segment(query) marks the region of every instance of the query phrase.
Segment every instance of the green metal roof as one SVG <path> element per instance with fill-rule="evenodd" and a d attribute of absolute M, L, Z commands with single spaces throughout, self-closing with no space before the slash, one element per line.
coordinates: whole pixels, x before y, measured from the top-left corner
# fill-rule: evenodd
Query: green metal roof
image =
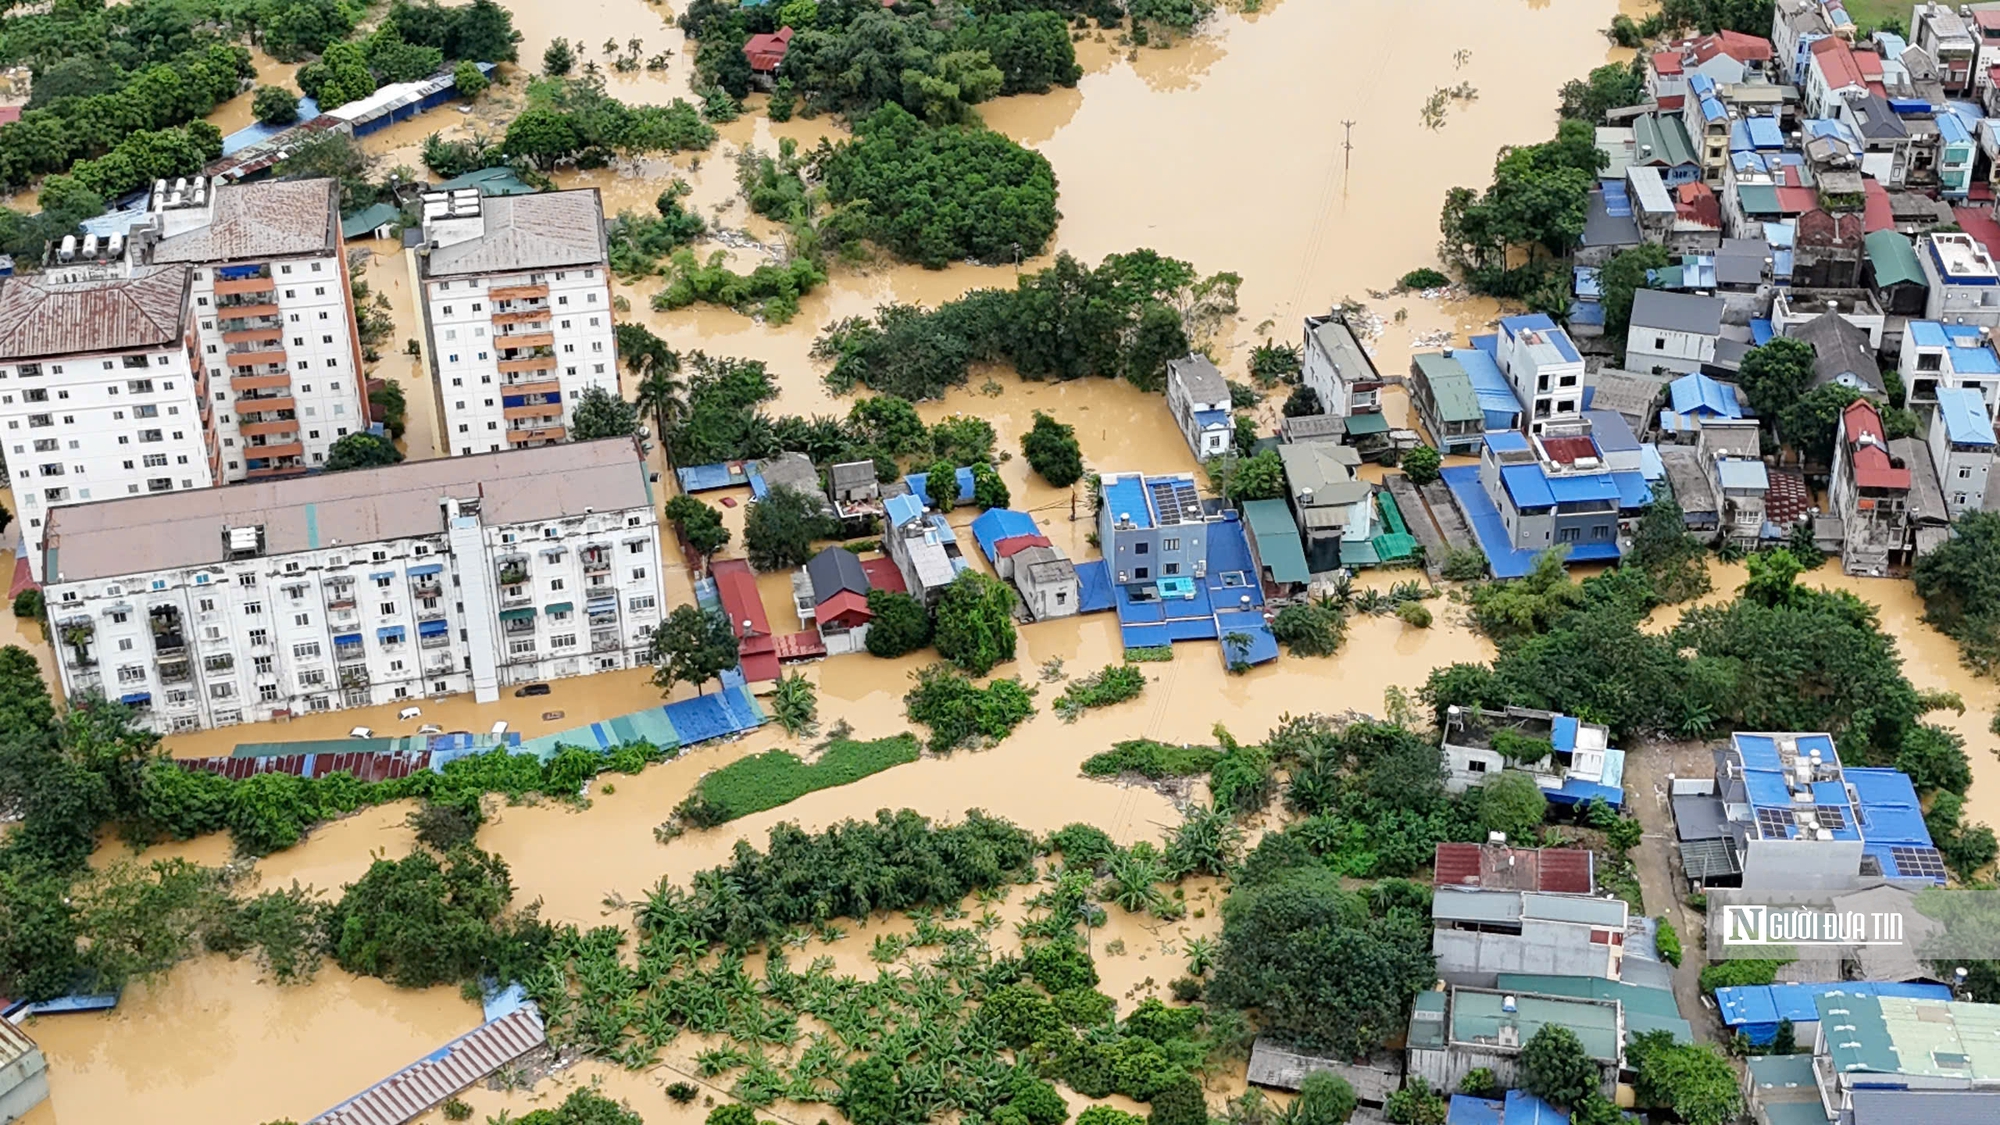
<path fill-rule="evenodd" d="M 1375 494 L 1387 531 L 1372 537 L 1371 546 L 1378 563 L 1389 563 L 1411 558 L 1415 553 L 1418 543 L 1415 537 L 1407 531 L 1398 506 L 1390 493 L 1385 490 Z"/>
<path fill-rule="evenodd" d="M 1777 214 L 1780 210 L 1776 187 L 1768 184 L 1739 184 L 1736 189 L 1743 212 L 1750 215 Z"/>
<path fill-rule="evenodd" d="M 1284 583 L 1304 583 L 1310 581 L 1310 570 L 1299 539 L 1297 524 L 1287 503 L 1278 499 L 1246 501 L 1241 507 L 1244 519 L 1254 537 L 1258 555 L 1264 567 L 1268 568 L 1274 581 Z"/>
<path fill-rule="evenodd" d="M 1640 115 L 1634 122 L 1634 163 L 1646 164 L 1663 161 L 1669 167 L 1696 163 L 1695 151 L 1679 116 L 1650 114 Z"/>
<path fill-rule="evenodd" d="M 395 221 L 400 215 L 399 209 L 387 203 L 376 203 L 343 220 L 341 226 L 343 239 L 353 239 L 367 236 L 377 228 Z"/>
<path fill-rule="evenodd" d="M 1867 234 L 1864 241 L 1878 287 L 1904 283 L 1926 284 L 1919 262 L 1908 237 L 1892 229 L 1885 228 Z"/>
<path fill-rule="evenodd" d="M 1414 358 L 1414 363 L 1428 388 L 1430 398 L 1441 422 L 1477 422 L 1483 419 L 1476 392 L 1461 363 L 1455 358 L 1438 353 L 1419 353 Z"/>
<path fill-rule="evenodd" d="M 1853 995 L 1835 992 L 1815 998 L 1822 1029 L 1828 1032 L 1830 1057 L 1836 1070 L 1914 1075 L 1988 1081 L 2000 1079 L 2000 1005 Z"/>
<path fill-rule="evenodd" d="M 485 196 L 532 194 L 538 190 L 524 181 L 509 167 L 494 167 L 468 172 L 433 186 L 433 191 L 447 191 L 471 187 L 475 187 Z"/>
<path fill-rule="evenodd" d="M 1348 416 L 1346 423 L 1346 431 L 1349 436 L 1378 434 L 1387 432 L 1389 427 L 1386 417 L 1377 411 L 1369 413 L 1358 413 Z"/>
<path fill-rule="evenodd" d="M 499 613 L 499 620 L 508 621 L 531 619 L 538 613 L 535 608 L 531 606 L 522 608 L 504 610 Z"/>
<path fill-rule="evenodd" d="M 573 603 L 565 601 L 548 605 L 543 608 L 543 612 L 551 614 L 570 612 L 573 608 Z"/>
<path fill-rule="evenodd" d="M 1453 991 L 1450 1016 L 1451 1038 L 1457 1042 L 1497 1042 L 1503 1021 L 1517 1027 L 1519 1042 L 1524 1045 L 1545 1025 L 1554 1024 L 1570 1027 L 1592 1059 L 1615 1060 L 1623 1054 L 1617 1031 L 1617 1008 L 1611 1004 L 1580 999 L 1514 994 L 1516 1012 L 1504 1013 L 1501 1007 L 1508 993 L 1459 989 Z"/>
<path fill-rule="evenodd" d="M 1411 1022 L 1406 1041 L 1408 1048 L 1441 1048 L 1445 1044 L 1444 1027 L 1444 1016 L 1448 1005 L 1445 993 L 1438 991 L 1423 991 L 1413 998 Z"/>
<path fill-rule="evenodd" d="M 1670 1031 L 1677 1043 L 1693 1042 L 1691 1026 L 1681 1017 L 1673 994 L 1668 990 L 1649 988 L 1624 982 L 1584 976 L 1503 973 L 1498 975 L 1496 987 L 1506 991 L 1602 1000 L 1617 1000 L 1624 1006 L 1627 1039 L 1656 1030 Z"/>

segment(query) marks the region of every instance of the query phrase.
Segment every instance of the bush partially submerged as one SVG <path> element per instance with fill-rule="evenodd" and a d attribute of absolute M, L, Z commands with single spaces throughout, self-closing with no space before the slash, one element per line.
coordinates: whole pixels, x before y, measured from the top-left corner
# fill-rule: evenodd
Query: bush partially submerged
<path fill-rule="evenodd" d="M 932 729 L 927 748 L 940 754 L 978 740 L 990 745 L 1005 738 L 1017 725 L 1034 713 L 1034 689 L 1014 680 L 997 680 L 981 689 L 963 674 L 945 664 L 932 664 L 914 674 L 918 684 L 904 697 L 909 719 Z"/>

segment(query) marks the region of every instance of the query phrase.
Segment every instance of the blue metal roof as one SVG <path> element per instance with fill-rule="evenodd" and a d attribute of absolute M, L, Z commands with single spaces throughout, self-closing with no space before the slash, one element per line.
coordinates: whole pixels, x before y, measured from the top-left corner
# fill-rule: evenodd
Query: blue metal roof
<path fill-rule="evenodd" d="M 1727 119 L 1727 111 L 1718 98 L 1706 97 L 1697 102 L 1700 112 L 1705 122 Z"/>
<path fill-rule="evenodd" d="M 1666 476 L 1663 460 L 1660 455 L 1656 444 L 1649 442 L 1641 445 L 1641 477 L 1648 482 L 1663 481 Z"/>
<path fill-rule="evenodd" d="M 1779 771 L 1783 768 L 1774 738 L 1768 734 L 1737 733 L 1732 736 L 1732 744 L 1742 758 L 1747 770 Z M 1795 740 L 1800 754 L 1809 756 L 1815 750 L 1819 751 L 1822 763 L 1828 763 L 1837 768 L 1840 764 L 1833 741 L 1828 735 L 1816 733 L 1800 733 L 1788 736 Z"/>
<path fill-rule="evenodd" d="M 1847 784 L 1854 792 L 1856 801 L 1864 806 L 1889 805 L 1918 805 L 1918 798 L 1913 784 L 1907 775 L 1894 769 L 1858 767 L 1844 770 L 1843 775 Z"/>
<path fill-rule="evenodd" d="M 1576 744 L 1576 737 L 1580 724 L 1578 719 L 1572 716 L 1558 714 L 1553 718 L 1550 741 L 1554 750 L 1565 753 L 1573 752 Z"/>
<path fill-rule="evenodd" d="M 1987 375 L 2000 374 L 2000 360 L 1991 349 L 1980 346 L 1957 346 L 1948 349 L 1954 373 Z"/>
<path fill-rule="evenodd" d="M 1611 476 L 1617 491 L 1621 509 L 1630 510 L 1644 508 L 1652 502 L 1652 494 L 1643 472 L 1633 471 L 1612 472 Z"/>
<path fill-rule="evenodd" d="M 974 483 L 971 467 L 960 467 L 955 470 L 955 478 L 958 485 L 958 494 L 955 500 L 959 503 L 969 503 L 974 497 Z M 905 475 L 905 479 L 912 494 L 920 498 L 925 507 L 929 507 L 928 480 L 928 473 L 913 473 Z"/>
<path fill-rule="evenodd" d="M 1577 297 L 1589 299 L 1602 297 L 1601 271 L 1595 267 L 1578 266 L 1573 268 L 1573 291 Z"/>
<path fill-rule="evenodd" d="M 1552 507 L 1556 502 L 1556 498 L 1550 487 L 1550 481 L 1538 465 L 1511 465 L 1502 467 L 1500 471 L 1503 485 L 1518 509 L 1535 509 Z"/>
<path fill-rule="evenodd" d="M 1955 113 L 1941 113 L 1936 115 L 1935 122 L 1942 139 L 1946 144 L 1971 144 L 1971 137 L 1964 125 Z"/>
<path fill-rule="evenodd" d="M 1207 410 L 1193 412 L 1193 420 L 1199 429 L 1224 428 L 1230 425 L 1230 415 L 1228 411 L 1222 410 Z"/>
<path fill-rule="evenodd" d="M 1078 609 L 1080 613 L 1102 612 L 1114 608 L 1115 600 L 1107 561 L 1102 558 L 1074 564 L 1079 580 Z"/>
<path fill-rule="evenodd" d="M 1672 409 L 1677 414 L 1701 413 L 1727 419 L 1737 419 L 1743 417 L 1742 409 L 1732 388 L 1704 374 L 1694 373 L 1673 380 L 1669 387 Z"/>
<path fill-rule="evenodd" d="M 1557 504 L 1614 500 L 1619 498 L 1619 489 L 1611 473 L 1589 473 L 1578 475 L 1565 474 L 1545 476 L 1547 490 Z"/>
<path fill-rule="evenodd" d="M 1938 322 L 1925 320 L 1914 320 L 1909 323 L 1906 330 L 1913 343 L 1920 347 L 1941 348 L 1949 346 L 1943 325 Z"/>
<path fill-rule="evenodd" d="M 1522 1090 L 1508 1090 L 1505 1101 L 1505 1125 L 1567 1125 L 1569 1117 L 1541 1098 Z"/>
<path fill-rule="evenodd" d="M 1500 325 L 1504 333 L 1511 336 L 1523 330 L 1550 330 L 1556 327 L 1551 318 L 1541 313 L 1530 313 L 1501 318 Z"/>
<path fill-rule="evenodd" d="M 1932 842 L 1921 810 L 1913 806 L 1869 805 L 1862 809 L 1864 820 L 1858 835 L 1869 842 L 1882 845 L 1931 846 Z"/>
<path fill-rule="evenodd" d="M 1722 1022 L 1730 1028 L 1747 1028 L 1753 1042 L 1768 1043 L 1780 1021 L 1788 1019 L 1795 1023 L 1818 1022 L 1817 997 L 1833 992 L 1849 995 L 1918 999 L 1951 1000 L 1950 988 L 1940 984 L 1892 982 L 1837 981 L 1827 982 L 1720 987 L 1714 992 Z"/>
<path fill-rule="evenodd" d="M 1504 1103 L 1498 1100 L 1482 1099 L 1460 1094 L 1451 1095 L 1446 1125 L 1503 1125 Z"/>
<path fill-rule="evenodd" d="M 1152 524 L 1151 513 L 1142 478 L 1134 474 L 1107 481 L 1103 485 L 1104 505 L 1115 517 L 1126 516 L 1138 528 L 1150 528 Z"/>
<path fill-rule="evenodd" d="M 994 559 L 995 547 L 1000 540 L 1021 535 L 1040 535 L 1040 530 L 1033 517 L 1026 513 L 1007 509 L 989 509 L 971 522 L 971 530 L 982 551 L 990 561 Z"/>
<path fill-rule="evenodd" d="M 1756 148 L 1782 149 L 1784 145 L 1783 131 L 1775 118 L 1767 117 L 1753 117 L 1746 120 L 1747 127 L 1751 142 Z"/>
<path fill-rule="evenodd" d="M 1948 440 L 1954 444 L 1986 446 L 1990 447 L 1996 444 L 1994 430 L 1987 412 L 1984 399 L 1978 391 L 1968 388 L 1939 386 L 1936 391 L 1937 402 Z"/>
<path fill-rule="evenodd" d="M 887 498 L 884 503 L 885 511 L 892 527 L 901 527 L 919 518 L 923 511 L 923 502 L 914 494 L 901 494 Z"/>
<path fill-rule="evenodd" d="M 1484 435 L 1484 442 L 1489 448 L 1498 453 L 1527 451 L 1529 446 L 1526 436 L 1518 432 L 1506 431 L 1488 433 Z"/>
<path fill-rule="evenodd" d="M 1453 358 L 1458 360 L 1474 389 L 1487 429 L 1511 430 L 1521 412 L 1521 408 L 1512 386 L 1491 355 L 1477 348 L 1454 350 Z"/>

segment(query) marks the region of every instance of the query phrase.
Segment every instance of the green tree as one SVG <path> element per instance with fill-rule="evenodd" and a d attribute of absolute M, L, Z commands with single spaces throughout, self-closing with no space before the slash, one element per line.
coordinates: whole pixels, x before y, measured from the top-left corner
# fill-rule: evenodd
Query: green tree
<path fill-rule="evenodd" d="M 672 498 L 663 510 L 666 517 L 674 522 L 691 549 L 706 562 L 729 541 L 731 532 L 724 524 L 719 511 L 690 494 L 683 493 Z"/>
<path fill-rule="evenodd" d="M 568 39 L 563 37 L 555 37 L 545 50 L 543 57 L 543 74 L 550 77 L 560 77 L 567 76 L 575 65 L 575 55 Z"/>
<path fill-rule="evenodd" d="M 1740 1085 L 1731 1063 L 1709 1044 L 1675 1044 L 1671 1032 L 1655 1031 L 1636 1036 L 1627 1048 L 1628 1060 L 1637 1072 L 1635 1092 L 1641 1104 L 1667 1109 L 1688 1125 L 1724 1125 L 1737 1119 L 1743 1108 Z"/>
<path fill-rule="evenodd" d="M 744 543 L 750 561 L 758 570 L 792 569 L 803 565 L 812 556 L 813 541 L 836 534 L 838 527 L 825 510 L 822 498 L 804 493 L 785 485 L 771 487 L 763 499 L 751 502 L 745 514 Z"/>
<path fill-rule="evenodd" d="M 1766 607 L 1781 607 L 1797 604 L 1810 594 L 1795 582 L 1803 570 L 1803 565 L 1787 550 L 1779 548 L 1752 555 L 1747 561 L 1747 580 L 1741 588 L 1743 597 Z"/>
<path fill-rule="evenodd" d="M 1019 93 L 1047 93 L 1052 86 L 1075 87 L 1083 71 L 1077 64 L 1068 26 L 1062 15 L 1055 11 L 993 11 L 963 25 L 957 34 L 960 47 L 983 52 L 1005 77 L 998 93 L 1009 95 Z"/>
<path fill-rule="evenodd" d="M 592 385 L 585 388 L 577 397 L 571 415 L 569 435 L 573 440 L 580 441 L 632 436 L 638 428 L 638 411 L 635 405 L 601 386 Z"/>
<path fill-rule="evenodd" d="M 1533 845 L 1546 814 L 1547 800 L 1533 777 L 1519 770 L 1505 770 L 1488 778 L 1478 789 L 1477 802 L 1480 827 L 1486 832 L 1505 832 L 1509 839 Z"/>
<path fill-rule="evenodd" d="M 1329 599 L 1317 599 L 1312 601 L 1288 605 L 1278 611 L 1272 623 L 1274 636 L 1293 656 L 1332 656 L 1337 652 L 1345 637 L 1346 619 L 1344 612 Z"/>
<path fill-rule="evenodd" d="M 465 100 L 470 101 L 477 99 L 488 87 L 489 81 L 485 74 L 470 60 L 461 60 L 453 70 L 454 87 L 459 96 Z"/>
<path fill-rule="evenodd" d="M 1560 1024 L 1544 1024 L 1524 1045 L 1521 1056 L 1521 1081 L 1524 1089 L 1560 1107 L 1574 1107 L 1601 1089 L 1601 1076 L 1597 1064 L 1589 1056 L 1574 1031 Z"/>
<path fill-rule="evenodd" d="M 259 123 L 272 126 L 287 125 L 298 121 L 297 97 L 293 92 L 282 87 L 266 85 L 258 87 L 253 98 L 252 115 Z"/>
<path fill-rule="evenodd" d="M 401 439 L 407 430 L 407 403 L 401 384 L 393 380 L 385 379 L 368 389 L 368 400 L 371 406 L 379 409 L 382 413 L 381 421 L 385 430 L 392 439 Z"/>
<path fill-rule="evenodd" d="M 1084 468 L 1081 449 L 1073 426 L 1058 421 L 1046 413 L 1034 411 L 1032 428 L 1022 436 L 1022 449 L 1030 467 L 1053 487 L 1062 488 L 1072 485 L 1083 476 Z"/>
<path fill-rule="evenodd" d="M 1708 592 L 1712 584 L 1706 565 L 1706 553 L 1699 541 L 1687 533 L 1684 512 L 1673 500 L 1661 499 L 1653 501 L 1643 512 L 1625 561 L 1646 573 L 1661 601 L 1670 604 L 1686 601 Z"/>
<path fill-rule="evenodd" d="M 1811 345 L 1801 340 L 1780 336 L 1749 350 L 1742 360 L 1738 381 L 1751 408 L 1764 418 L 1777 419 L 1812 388 L 1815 355 Z"/>
<path fill-rule="evenodd" d="M 1017 634 L 1013 617 L 1015 598 L 1010 586 L 972 569 L 960 573 L 940 594 L 933 614 L 933 642 L 940 656 L 972 675 L 985 675 L 996 665 L 1014 659 Z"/>
<path fill-rule="evenodd" d="M 1561 89 L 1559 112 L 1562 117 L 1582 120 L 1594 125 L 1603 123 L 1607 110 L 1636 105 L 1646 100 L 1643 75 L 1636 65 L 1607 64 L 1591 70 L 1586 79 L 1568 81 Z"/>
<path fill-rule="evenodd" d="M 905 1125 L 909 1118 L 895 1073 L 888 1061 L 877 1055 L 869 1055 L 850 1066 L 834 1103 L 853 1125 Z"/>
<path fill-rule="evenodd" d="M 560 161 L 570 158 L 579 150 L 581 142 L 568 117 L 557 111 L 549 109 L 529 108 L 513 119 L 507 129 L 501 148 L 507 155 L 522 158 L 538 169 L 547 170 Z"/>
<path fill-rule="evenodd" d="M 1163 1087 L 1151 1100 L 1151 1111 L 1148 1118 L 1149 1125 L 1206 1125 L 1209 1120 L 1206 1102 L 1199 1082 L 1189 1075 L 1182 1074 Z"/>
<path fill-rule="evenodd" d="M 706 682 L 739 663 L 739 645 L 732 623 L 722 614 L 708 612 L 695 605 L 682 605 L 674 609 L 653 633 L 650 644 L 649 660 L 656 668 L 652 681 L 666 695 L 679 683 L 694 683 L 701 694 Z"/>
<path fill-rule="evenodd" d="M 359 431 L 340 438 L 330 447 L 324 469 L 331 472 L 380 467 L 401 462 L 404 455 L 387 439 L 365 431 Z"/>
<path fill-rule="evenodd" d="M 1413 484 L 1421 486 L 1437 480 L 1442 462 L 1442 457 L 1436 449 L 1428 446 L 1419 446 L 1405 453 L 1401 459 L 1400 466 Z"/>
<path fill-rule="evenodd" d="M 972 466 L 974 489 L 974 503 L 983 510 L 1007 507 L 1011 501 L 1011 494 L 995 468 L 988 462 L 981 461 Z"/>
<path fill-rule="evenodd" d="M 1647 278 L 1647 270 L 1663 268 L 1671 264 L 1671 258 L 1664 246 L 1648 243 L 1618 252 L 1600 268 L 1600 302 L 1604 312 L 1606 334 L 1621 341 L 1626 333 L 1636 290 L 1650 287 Z"/>
<path fill-rule="evenodd" d="M 1252 500 L 1281 498 L 1285 496 L 1286 480 L 1282 461 L 1275 450 L 1267 449 L 1255 456 L 1226 458 L 1218 473 L 1226 480 L 1225 494 L 1231 500 L 1239 503 Z"/>
<path fill-rule="evenodd" d="M 950 513 L 955 507 L 961 490 L 956 475 L 956 468 L 950 460 L 940 460 L 932 463 L 926 473 L 925 498 L 929 506 L 940 512 Z"/>
<path fill-rule="evenodd" d="M 1423 1077 L 1411 1076 L 1403 1087 L 1391 1093 L 1385 1103 L 1383 1116 L 1394 1125 L 1445 1125 L 1449 1111 L 1449 1103 L 1442 1095 L 1431 1089 Z"/>
<path fill-rule="evenodd" d="M 1963 514 L 1953 525 L 1953 536 L 1916 562 L 1913 575 L 1916 592 L 1925 605 L 1924 620 L 1955 640 L 1968 667 L 1986 676 L 2000 666 L 2000 513 L 1979 511 Z"/>
<path fill-rule="evenodd" d="M 330 914 L 327 931 L 334 936 L 333 955 L 342 968 L 359 975 L 376 976 L 400 987 L 416 988 L 473 980 L 493 967 L 510 937 L 502 923 L 513 893 L 509 868 L 501 858 L 467 847 L 440 858 L 427 851 L 417 850 L 400 860 L 376 859 L 359 881 L 349 886 Z"/>
<path fill-rule="evenodd" d="M 867 602 L 872 617 L 865 644 L 870 654 L 884 658 L 895 658 L 924 647 L 930 642 L 931 617 L 919 600 L 904 592 L 878 589 L 869 591 Z"/>
<path fill-rule="evenodd" d="M 1775 418 L 1777 431 L 1782 438 L 1812 462 L 1831 465 L 1841 414 L 1849 404 L 1862 397 L 1856 390 L 1837 383 L 1830 383 L 1812 389 L 1785 407 Z"/>
<path fill-rule="evenodd" d="M 1350 1084 L 1339 1076 L 1327 1071 L 1312 1071 L 1301 1082 L 1294 1116 L 1290 1125 L 1344 1125 L 1357 1106 L 1356 1094 Z"/>

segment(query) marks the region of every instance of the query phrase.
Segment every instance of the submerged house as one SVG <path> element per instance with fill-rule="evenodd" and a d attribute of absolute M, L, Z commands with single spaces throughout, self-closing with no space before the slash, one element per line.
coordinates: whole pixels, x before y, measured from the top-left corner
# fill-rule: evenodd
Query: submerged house
<path fill-rule="evenodd" d="M 885 503 L 884 551 L 894 561 L 908 592 L 927 606 L 933 605 L 940 594 L 967 566 L 950 524 L 943 515 L 926 511 L 915 493 L 892 496 Z"/>
<path fill-rule="evenodd" d="M 1214 364 L 1203 355 L 1191 355 L 1167 363 L 1166 398 L 1171 413 L 1197 459 L 1205 461 L 1230 450 L 1234 423 L 1230 413 L 1231 395 L 1226 381 Z"/>
<path fill-rule="evenodd" d="M 819 551 L 793 579 L 795 606 L 800 620 L 817 630 L 829 656 L 861 651 L 873 616 L 867 601 L 872 584 L 858 556 L 844 547 L 831 546 Z"/>
<path fill-rule="evenodd" d="M 1456 706 L 1448 707 L 1441 743 L 1448 791 L 1463 792 L 1502 770 L 1518 770 L 1532 775 L 1551 804 L 1574 805 L 1594 800 L 1619 808 L 1623 803 L 1624 751 L 1608 746 L 1609 728 L 1558 713 L 1513 706 L 1498 710 Z"/>
<path fill-rule="evenodd" d="M 1099 541 L 1124 644 L 1129 649 L 1161 648 L 1180 641 L 1221 640 L 1223 661 L 1230 666 L 1251 665 L 1277 659 L 1277 643 L 1263 614 L 1264 597 L 1245 527 L 1238 512 L 1202 500 L 1192 473 L 1150 477 L 1137 473 L 1113 473 L 1101 478 L 1102 504 L 1098 516 Z"/>
<path fill-rule="evenodd" d="M 1354 470 L 1361 463 L 1358 453 L 1350 447 L 1318 442 L 1280 445 L 1279 451 L 1288 484 L 1288 498 L 1302 539 L 1308 570 L 1315 572 L 1333 571 L 1345 564 L 1345 557 L 1357 549 L 1348 545 L 1366 543 L 1376 532 L 1373 502 L 1374 486 L 1356 478 Z"/>

